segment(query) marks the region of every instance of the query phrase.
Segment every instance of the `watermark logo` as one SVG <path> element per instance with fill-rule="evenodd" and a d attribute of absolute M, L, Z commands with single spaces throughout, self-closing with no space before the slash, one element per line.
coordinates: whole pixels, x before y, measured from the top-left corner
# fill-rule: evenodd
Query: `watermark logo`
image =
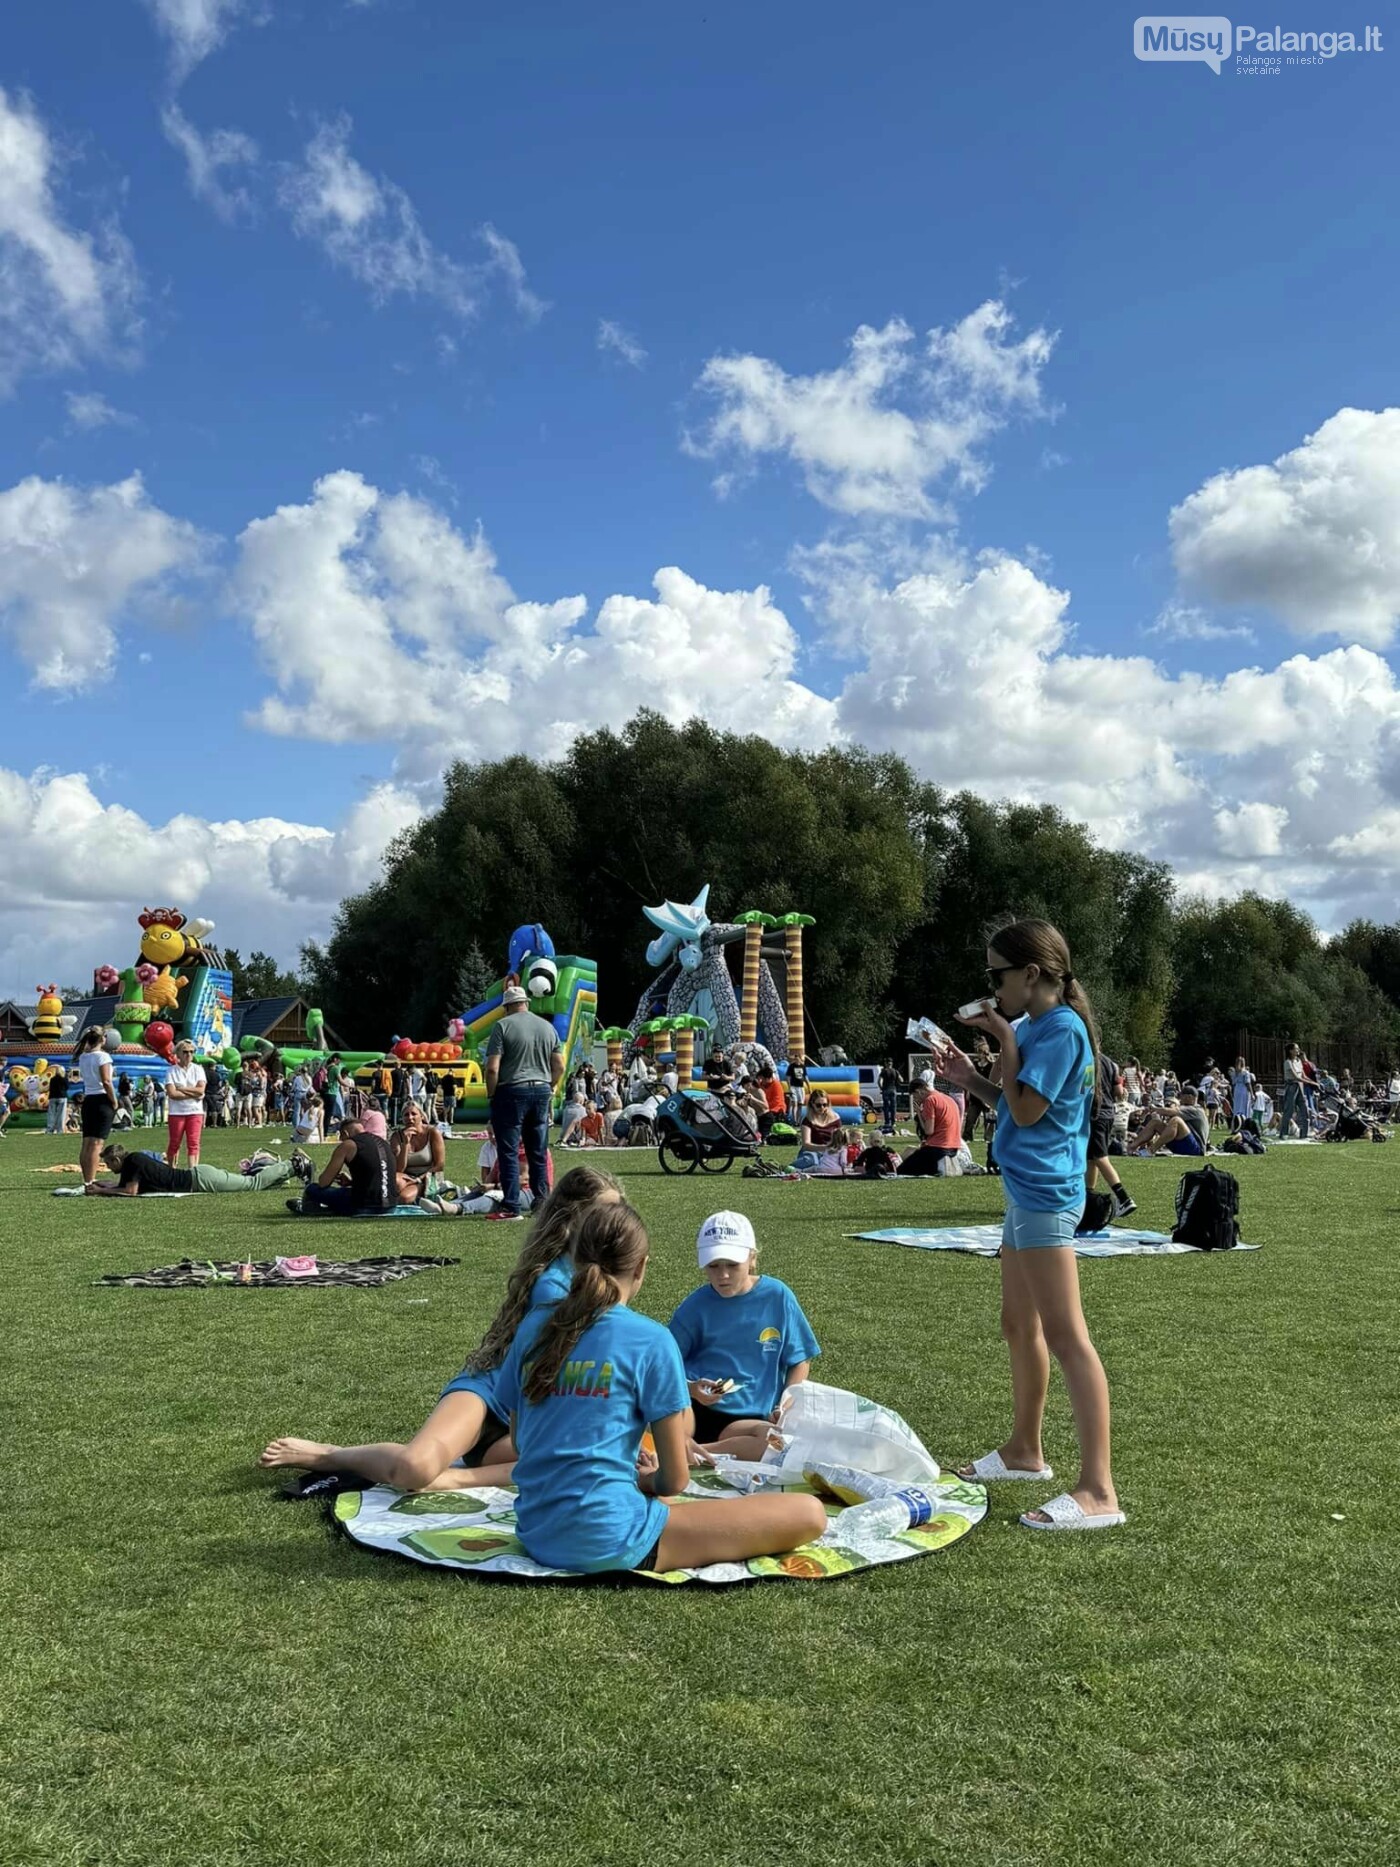
<path fill-rule="evenodd" d="M 1237 73 L 1276 72 L 1287 66 L 1323 65 L 1341 54 L 1382 52 L 1382 28 L 1370 24 L 1359 31 L 1292 31 L 1276 26 L 1234 25 L 1224 16 L 1140 16 L 1133 24 L 1134 55 L 1143 62 L 1203 62 L 1219 75 L 1224 64 L 1233 58 Z"/>
<path fill-rule="evenodd" d="M 1218 76 L 1223 62 L 1234 51 L 1232 22 L 1223 16 L 1154 16 L 1137 18 L 1134 27 L 1134 49 L 1138 60 L 1150 62 L 1171 62 L 1194 61 L 1207 63 Z"/>

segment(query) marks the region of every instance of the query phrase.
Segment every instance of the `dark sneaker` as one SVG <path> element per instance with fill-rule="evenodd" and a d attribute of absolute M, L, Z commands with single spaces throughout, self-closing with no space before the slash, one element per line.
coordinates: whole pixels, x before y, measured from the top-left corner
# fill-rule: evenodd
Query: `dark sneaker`
<path fill-rule="evenodd" d="M 285 1203 L 286 1207 L 289 1212 L 298 1216 L 302 1216 L 304 1209 L 300 1197 L 287 1199 Z"/>
<path fill-rule="evenodd" d="M 1120 1188 L 1114 1196 L 1115 1218 L 1125 1218 L 1136 1212 L 1138 1208 L 1135 1202 L 1125 1189 Z"/>
<path fill-rule="evenodd" d="M 498 1209 L 486 1215 L 488 1221 L 503 1222 L 521 1222 L 524 1218 L 520 1212 Z"/>
<path fill-rule="evenodd" d="M 293 1151 L 290 1157 L 293 1176 L 301 1182 L 306 1183 L 314 1176 L 314 1164 L 310 1157 L 299 1149 Z"/>

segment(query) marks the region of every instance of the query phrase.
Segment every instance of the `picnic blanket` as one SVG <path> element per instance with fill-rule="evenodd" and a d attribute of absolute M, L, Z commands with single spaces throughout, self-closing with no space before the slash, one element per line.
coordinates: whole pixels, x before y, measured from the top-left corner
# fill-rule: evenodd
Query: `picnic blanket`
<path fill-rule="evenodd" d="M 458 1492 L 403 1494 L 378 1485 L 362 1492 L 344 1491 L 328 1506 L 338 1527 L 365 1548 L 475 1575 L 506 1576 L 525 1581 L 581 1580 L 568 1572 L 548 1568 L 530 1559 L 515 1534 L 515 1488 L 478 1486 Z M 835 1501 L 827 1501 L 828 1529 L 818 1540 L 788 1554 L 663 1573 L 635 1571 L 650 1582 L 717 1585 L 768 1579 L 822 1580 L 934 1553 L 962 1539 L 987 1514 L 986 1488 L 946 1475 L 921 1485 L 937 1499 L 938 1510 L 923 1525 L 895 1532 L 869 1527 Z M 716 1470 L 694 1470 L 682 1499 L 740 1495 Z M 788 1490 L 811 1491 L 805 1479 L 783 1485 Z"/>
<path fill-rule="evenodd" d="M 1000 1255 L 1001 1229 L 1000 1224 L 926 1229 L 890 1227 L 845 1235 L 853 1238 L 994 1258 Z M 1168 1235 L 1116 1226 L 1109 1230 L 1075 1237 L 1074 1244 L 1075 1256 L 1087 1259 L 1150 1255 L 1203 1255 L 1194 1247 L 1173 1241 Z M 1232 1249 L 1246 1251 L 1258 1250 L 1258 1246 L 1239 1244 Z"/>
<path fill-rule="evenodd" d="M 315 1274 L 290 1276 L 278 1269 L 278 1260 L 252 1261 L 248 1279 L 241 1277 L 244 1260 L 218 1261 L 185 1259 L 176 1264 L 134 1274 L 108 1274 L 93 1281 L 99 1286 L 167 1289 L 228 1285 L 234 1288 L 332 1286 L 374 1287 L 401 1280 L 420 1272 L 460 1263 L 460 1258 L 439 1256 L 388 1256 L 346 1261 L 318 1261 Z"/>

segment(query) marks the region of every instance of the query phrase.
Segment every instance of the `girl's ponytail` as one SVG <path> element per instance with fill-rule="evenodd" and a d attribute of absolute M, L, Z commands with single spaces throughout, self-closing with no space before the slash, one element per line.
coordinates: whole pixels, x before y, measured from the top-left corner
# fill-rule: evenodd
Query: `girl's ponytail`
<path fill-rule="evenodd" d="M 1046 978 L 1060 985 L 1065 1004 L 1077 1014 L 1086 1027 L 1093 1053 L 1096 1095 L 1100 1087 L 1100 1043 L 1097 1025 L 1087 993 L 1073 973 L 1070 952 L 1064 936 L 1055 926 L 1043 920 L 1024 920 L 988 929 L 987 941 L 1009 962 L 1017 968 L 1035 964 Z"/>
<path fill-rule="evenodd" d="M 571 1289 L 549 1316 L 530 1353 L 523 1387 L 525 1398 L 536 1404 L 550 1395 L 565 1363 L 583 1335 L 604 1313 L 622 1300 L 621 1283 L 634 1279 L 646 1261 L 650 1245 L 640 1215 L 623 1200 L 592 1206 L 584 1217 L 571 1244 L 575 1268 Z"/>

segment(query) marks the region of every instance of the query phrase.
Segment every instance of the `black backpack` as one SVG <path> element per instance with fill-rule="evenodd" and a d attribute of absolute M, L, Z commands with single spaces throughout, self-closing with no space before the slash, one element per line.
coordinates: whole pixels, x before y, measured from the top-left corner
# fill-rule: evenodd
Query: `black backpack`
<path fill-rule="evenodd" d="M 1087 1194 L 1083 1216 L 1075 1229 L 1077 1237 L 1107 1230 L 1115 1211 L 1114 1201 L 1108 1193 L 1093 1191 Z"/>
<path fill-rule="evenodd" d="M 1176 1193 L 1176 1225 L 1171 1235 L 1173 1241 L 1206 1251 L 1231 1249 L 1239 1244 L 1239 1185 L 1234 1176 L 1210 1166 L 1183 1174 Z"/>

